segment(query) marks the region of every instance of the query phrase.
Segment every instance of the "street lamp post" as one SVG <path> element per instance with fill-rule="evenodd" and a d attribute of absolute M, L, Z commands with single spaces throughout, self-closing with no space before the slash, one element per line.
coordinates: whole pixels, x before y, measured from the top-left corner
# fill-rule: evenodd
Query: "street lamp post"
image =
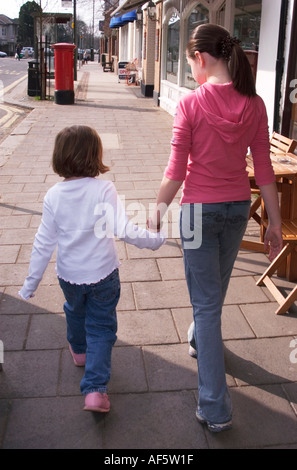
<path fill-rule="evenodd" d="M 93 31 L 91 32 L 93 32 L 92 45 L 94 51 L 95 41 L 95 0 L 93 0 L 93 29 L 92 27 Z"/>
<path fill-rule="evenodd" d="M 45 91 L 46 85 L 45 69 L 44 58 L 44 50 L 42 46 L 42 18 L 43 14 L 41 0 L 40 1 L 40 36 L 39 57 L 40 74 L 41 94 L 41 100 L 45 100 L 45 95 L 46 89 Z"/>
<path fill-rule="evenodd" d="M 74 43 L 76 47 L 74 50 L 74 81 L 77 81 L 77 27 L 76 8 L 76 0 L 73 0 L 73 33 Z"/>

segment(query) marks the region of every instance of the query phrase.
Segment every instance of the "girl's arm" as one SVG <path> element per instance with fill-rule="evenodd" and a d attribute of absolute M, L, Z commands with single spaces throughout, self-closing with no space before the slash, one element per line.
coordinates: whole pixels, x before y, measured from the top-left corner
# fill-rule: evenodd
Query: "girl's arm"
<path fill-rule="evenodd" d="M 156 207 L 152 216 L 147 222 L 149 228 L 156 230 L 159 230 L 161 225 L 162 219 L 168 208 L 178 191 L 186 177 L 188 160 L 192 145 L 192 133 L 191 120 L 188 116 L 187 110 L 191 109 L 191 104 L 192 98 L 190 94 L 181 99 L 177 107 L 173 125 L 173 134 L 171 142 L 171 151 L 167 168 L 166 169 L 159 190 L 156 202 Z"/>
<path fill-rule="evenodd" d="M 269 260 L 272 261 L 279 253 L 283 247 L 283 242 L 281 226 L 281 217 L 279 207 L 278 195 L 277 188 L 275 183 L 259 186 L 261 194 L 263 198 L 266 210 L 268 214 L 268 227 L 265 234 L 264 241 L 264 247 L 267 251 L 269 248 Z"/>
<path fill-rule="evenodd" d="M 160 230 L 162 219 L 168 208 L 175 196 L 184 181 L 178 181 L 170 179 L 164 176 L 160 186 L 157 198 L 156 205 L 155 209 L 151 218 L 147 222 L 148 228 L 155 230 Z"/>
<path fill-rule="evenodd" d="M 281 228 L 281 217 L 279 207 L 278 195 L 276 186 L 274 173 L 270 157 L 270 149 L 267 114 L 263 100 L 257 96 L 258 104 L 258 112 L 260 117 L 256 134 L 250 145 L 254 164 L 255 176 L 256 183 L 260 189 L 268 215 L 268 227 L 264 239 L 264 245 L 266 250 L 270 249 L 269 256 L 270 262 L 276 257 L 283 247 L 283 242 Z"/>

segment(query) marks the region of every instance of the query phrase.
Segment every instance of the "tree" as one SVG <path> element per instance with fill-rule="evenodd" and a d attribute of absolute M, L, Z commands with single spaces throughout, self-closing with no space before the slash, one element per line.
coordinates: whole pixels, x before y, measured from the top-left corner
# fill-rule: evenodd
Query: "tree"
<path fill-rule="evenodd" d="M 18 42 L 23 45 L 30 46 L 34 47 L 34 19 L 31 13 L 40 13 L 41 9 L 39 5 L 34 1 L 28 1 L 20 8 L 19 19 Z"/>

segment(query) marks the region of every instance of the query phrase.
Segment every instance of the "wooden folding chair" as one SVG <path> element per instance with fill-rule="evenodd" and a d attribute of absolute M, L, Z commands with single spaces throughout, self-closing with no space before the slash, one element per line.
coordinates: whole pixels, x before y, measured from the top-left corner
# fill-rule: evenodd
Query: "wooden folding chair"
<path fill-rule="evenodd" d="M 293 139 L 290 139 L 275 132 L 273 132 L 270 142 L 270 152 L 277 155 L 284 155 L 293 153 L 297 145 L 297 141 Z M 251 193 L 252 194 L 257 196 L 252 203 L 250 208 L 249 219 L 252 218 L 258 223 L 261 228 L 261 235 L 263 240 L 264 234 L 262 224 L 261 216 L 256 212 L 262 204 L 262 211 L 263 213 L 264 207 L 259 188 L 256 185 L 254 177 L 250 177 Z M 245 249 L 258 252 L 264 252 L 264 243 L 259 241 L 255 241 L 243 239 L 241 245 L 241 249 Z M 288 184 L 284 184 L 283 178 L 278 178 L 277 185 L 278 189 L 284 202 L 290 196 Z M 253 167 L 252 156 L 247 156 L 247 168 L 253 171 Z M 288 204 L 282 202 L 282 206 L 290 207 L 290 204 L 288 200 Z M 282 214 L 282 217 L 288 218 L 290 214 Z"/>
<path fill-rule="evenodd" d="M 274 154 L 284 155 L 289 153 L 293 153 L 296 147 L 297 147 L 297 143 L 294 139 L 290 139 L 275 132 L 274 131 L 270 140 L 270 152 Z M 250 182 L 251 186 L 251 194 L 259 196 L 255 200 L 251 206 L 250 215 L 249 213 L 249 218 L 253 218 L 261 225 L 261 218 L 256 212 L 260 206 L 262 200 L 261 196 L 260 191 L 257 187 L 253 178 Z M 249 166 L 249 160 L 247 160 L 247 165 Z"/>
<path fill-rule="evenodd" d="M 284 247 L 277 257 L 274 259 L 268 268 L 257 282 L 256 285 L 260 286 L 264 284 L 268 289 L 275 299 L 278 302 L 279 306 L 275 313 L 278 314 L 285 314 L 288 310 L 297 299 L 297 285 L 293 288 L 289 295 L 286 298 L 280 291 L 280 290 L 272 279 L 272 276 L 276 271 L 281 264 L 290 256 L 297 253 L 297 235 L 295 235 L 296 240 L 286 243 Z"/>
<path fill-rule="evenodd" d="M 259 214 L 257 214 L 257 211 L 261 204 L 262 199 L 259 190 L 251 188 L 251 194 L 253 194 L 257 196 L 255 200 L 252 203 L 250 208 L 249 219 L 252 218 L 260 225 L 261 225 L 261 218 Z"/>
<path fill-rule="evenodd" d="M 270 151 L 275 154 L 281 154 L 281 155 L 289 153 L 293 153 L 297 145 L 297 141 L 293 139 L 290 139 L 275 132 L 274 131 L 270 140 Z"/>

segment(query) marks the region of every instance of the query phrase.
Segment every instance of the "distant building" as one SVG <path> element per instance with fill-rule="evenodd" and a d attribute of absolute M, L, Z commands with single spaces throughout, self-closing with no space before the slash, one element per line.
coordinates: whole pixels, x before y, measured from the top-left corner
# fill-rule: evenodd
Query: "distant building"
<path fill-rule="evenodd" d="M 6 16 L 7 15 L 0 14 L 0 50 L 7 53 L 9 55 L 14 55 L 17 41 L 19 22 L 18 18 L 12 19 Z"/>

